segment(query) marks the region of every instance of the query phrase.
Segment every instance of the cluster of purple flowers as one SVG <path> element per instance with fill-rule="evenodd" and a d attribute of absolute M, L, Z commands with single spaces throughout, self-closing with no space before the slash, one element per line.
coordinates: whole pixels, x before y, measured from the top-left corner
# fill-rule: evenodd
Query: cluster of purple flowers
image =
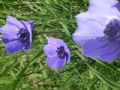
<path fill-rule="evenodd" d="M 31 21 L 24 21 L 22 20 L 20 21 L 13 17 L 9 16 L 8 16 L 6 20 L 6 24 L 2 27 L 1 26 L 0 31 L 2 34 L 2 41 L 3 43 L 6 47 L 6 51 L 10 54 L 14 54 L 18 51 L 21 50 L 25 50 L 25 51 L 29 49 L 31 47 L 32 41 L 32 30 L 34 25 L 33 21 L 29 20 Z M 48 43 L 49 44 L 45 45 L 44 50 L 45 54 L 48 56 L 46 62 L 46 63 L 50 68 L 61 69 L 68 61 L 69 63 L 70 57 L 70 52 L 67 46 L 64 42 L 63 40 L 55 38 L 49 37 L 48 39 Z"/>
<path fill-rule="evenodd" d="M 90 4 L 87 11 L 79 14 L 76 16 L 77 24 L 78 25 L 77 29 L 73 35 L 73 40 L 82 48 L 83 54 L 84 55 L 90 57 L 95 57 L 104 61 L 111 62 L 116 59 L 120 52 L 120 3 L 116 0 L 89 0 L 89 4 Z M 6 23 L 3 27 L 0 28 L 0 32 L 2 35 L 2 41 L 3 43 L 6 47 L 6 51 L 10 54 L 15 54 L 17 51 L 22 50 L 26 50 L 30 49 L 32 42 L 32 31 L 34 24 L 32 20 L 26 21 L 20 20 L 20 21 L 13 17 L 9 16 L 7 16 Z M 70 51 L 66 44 L 65 44 L 63 40 L 57 38 L 49 37 L 48 38 L 48 44 L 44 46 L 44 51 L 45 55 L 47 55 L 46 63 L 48 67 L 56 69 L 61 69 L 65 64 L 69 62 L 70 58 Z"/>

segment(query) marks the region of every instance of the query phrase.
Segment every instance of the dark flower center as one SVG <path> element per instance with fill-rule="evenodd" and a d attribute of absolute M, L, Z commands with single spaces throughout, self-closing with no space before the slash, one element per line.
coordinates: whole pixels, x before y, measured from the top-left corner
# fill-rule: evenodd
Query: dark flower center
<path fill-rule="evenodd" d="M 28 30 L 27 30 L 22 29 L 18 31 L 17 35 L 18 39 L 22 42 L 26 42 L 29 38 L 29 34 Z"/>
<path fill-rule="evenodd" d="M 64 47 L 65 46 L 60 46 L 59 48 L 58 46 L 56 53 L 57 51 L 57 55 L 58 55 L 60 59 L 64 59 L 67 55 L 67 52 L 65 52 Z"/>
<path fill-rule="evenodd" d="M 104 32 L 104 33 L 108 39 L 114 41 L 112 40 L 116 40 L 120 38 L 120 21 L 118 19 L 114 19 L 112 20 L 107 24 L 105 29 Z"/>

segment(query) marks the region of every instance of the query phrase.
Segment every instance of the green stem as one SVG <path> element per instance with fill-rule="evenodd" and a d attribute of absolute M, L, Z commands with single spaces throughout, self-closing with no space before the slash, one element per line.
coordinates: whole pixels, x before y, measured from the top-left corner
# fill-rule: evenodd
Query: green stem
<path fill-rule="evenodd" d="M 64 34 L 64 32 L 40 32 L 37 34 Z"/>

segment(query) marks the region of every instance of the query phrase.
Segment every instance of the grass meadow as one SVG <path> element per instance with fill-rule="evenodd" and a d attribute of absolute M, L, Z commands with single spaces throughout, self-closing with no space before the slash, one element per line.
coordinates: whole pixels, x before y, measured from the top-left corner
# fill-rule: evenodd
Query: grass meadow
<path fill-rule="evenodd" d="M 15 17 L 19 20 L 34 20 L 33 38 L 32 47 L 27 51 L 20 51 L 13 55 L 9 55 L 5 50 L 5 46 L 2 43 L 1 38 L 0 41 L 0 90 L 120 90 L 120 62 L 119 58 L 115 61 L 112 63 L 107 63 L 99 60 L 86 57 L 84 57 L 81 53 L 81 48 L 77 46 L 73 40 L 72 35 L 76 28 L 77 27 L 75 19 L 75 15 L 81 12 L 83 12 L 87 10 L 88 2 L 88 0 L 0 0 L 0 27 L 4 25 L 6 20 L 6 16 L 10 15 Z M 69 47 L 71 51 L 71 59 L 69 63 L 65 65 L 62 69 L 58 70 L 54 70 L 47 67 L 45 63 L 46 59 L 46 56 L 44 55 L 43 48 L 44 46 L 47 42 L 46 36 L 49 37 L 54 37 L 63 39 L 65 42 Z"/>

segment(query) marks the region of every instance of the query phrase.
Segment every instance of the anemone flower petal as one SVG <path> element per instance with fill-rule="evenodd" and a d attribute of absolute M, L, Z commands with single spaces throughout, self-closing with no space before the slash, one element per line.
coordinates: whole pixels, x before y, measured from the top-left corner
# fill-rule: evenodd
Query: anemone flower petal
<path fill-rule="evenodd" d="M 67 64 L 70 60 L 70 50 L 68 49 L 69 50 L 65 50 L 67 51 L 66 60 Z"/>
<path fill-rule="evenodd" d="M 80 45 L 84 44 L 86 41 L 86 40 L 91 39 L 96 39 L 94 38 L 99 37 L 104 36 L 103 30 L 104 32 L 105 21 L 108 21 L 105 19 L 100 18 L 102 19 L 100 20 L 103 20 L 104 23 L 99 22 L 99 19 L 95 18 L 97 19 L 91 18 L 85 20 L 81 19 L 83 20 L 79 22 L 80 21 L 76 21 L 78 22 L 78 27 L 74 34 L 73 33 L 73 38 L 76 43 Z M 82 17 L 78 16 L 77 19 L 77 20 Z"/>
<path fill-rule="evenodd" d="M 117 2 L 114 6 L 114 8 L 115 6 L 120 13 L 120 2 L 118 4 Z"/>
<path fill-rule="evenodd" d="M 89 0 L 89 4 L 90 4 L 88 8 L 88 12 L 90 12 L 92 14 L 105 15 L 113 16 L 114 15 L 119 16 L 120 14 L 118 8 L 117 9 L 116 4 L 119 2 L 116 0 Z"/>
<path fill-rule="evenodd" d="M 4 25 L 1 29 L 0 27 L 0 30 L 2 34 L 2 39 L 3 43 L 6 43 L 12 40 L 13 39 L 17 39 L 17 37 L 18 39 L 17 34 L 19 30 L 18 28 L 12 25 L 8 24 Z"/>
<path fill-rule="evenodd" d="M 97 38 L 94 40 L 90 40 L 85 43 L 82 47 L 83 51 L 83 54 L 87 56 L 99 58 L 102 60 L 109 62 L 111 62 L 115 59 L 116 59 L 117 56 L 120 52 L 120 47 L 119 49 L 120 43 L 116 41 L 117 42 L 112 41 L 110 42 L 106 39 L 108 38 L 102 37 L 101 38 Z"/>
<path fill-rule="evenodd" d="M 56 56 L 52 56 L 54 57 L 47 57 L 46 62 L 46 64 L 48 67 L 55 68 L 55 65 L 58 59 Z"/>
<path fill-rule="evenodd" d="M 29 28 L 32 30 L 34 26 L 34 21 L 32 20 L 28 20 L 30 21 L 26 21 L 30 24 L 31 27 Z"/>
<path fill-rule="evenodd" d="M 58 70 L 62 68 L 65 64 L 66 63 L 66 59 L 58 59 L 55 65 L 55 68 Z"/>
<path fill-rule="evenodd" d="M 48 43 L 53 45 L 57 47 L 62 46 L 64 46 L 65 51 L 69 53 L 69 50 L 67 46 L 64 42 L 63 40 L 56 38 L 58 39 L 52 38 L 54 37 L 49 37 L 48 39 Z"/>
<path fill-rule="evenodd" d="M 89 0 L 89 3 L 90 5 L 94 5 L 100 7 L 105 7 L 103 6 L 107 7 L 111 7 L 117 3 L 118 3 L 118 0 Z"/>
<path fill-rule="evenodd" d="M 22 49 L 24 46 L 25 45 L 21 43 L 17 40 L 13 41 L 12 41 L 6 44 L 6 49 L 9 54 L 13 54 L 18 51 Z"/>
<path fill-rule="evenodd" d="M 44 50 L 45 54 L 49 56 L 49 57 L 56 56 L 58 54 L 56 52 L 57 48 L 58 47 L 56 47 L 51 44 L 47 44 L 46 46 L 45 44 Z"/>
<path fill-rule="evenodd" d="M 25 27 L 23 25 L 23 24 L 15 18 L 11 16 L 7 16 L 6 23 L 6 24 L 10 24 L 15 26 L 20 29 Z"/>
<path fill-rule="evenodd" d="M 26 51 L 30 49 L 31 47 L 31 42 L 28 41 L 23 43 L 24 45 L 22 49 Z"/>
<path fill-rule="evenodd" d="M 47 57 L 46 63 L 48 67 L 50 67 L 58 70 L 59 69 L 60 69 L 64 66 L 66 62 L 64 58 L 64 60 L 59 59 L 58 56 L 54 56 L 56 57 Z"/>

